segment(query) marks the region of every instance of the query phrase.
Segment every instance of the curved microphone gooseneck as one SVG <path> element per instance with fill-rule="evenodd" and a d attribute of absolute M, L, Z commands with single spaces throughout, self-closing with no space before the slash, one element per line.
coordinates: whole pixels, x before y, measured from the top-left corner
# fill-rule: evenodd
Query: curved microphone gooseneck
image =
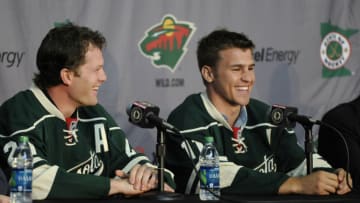
<path fill-rule="evenodd" d="M 352 191 L 353 187 L 349 183 L 350 160 L 349 149 L 346 140 L 341 132 L 336 128 L 322 121 L 312 119 L 311 117 L 306 116 L 297 114 L 298 111 L 296 107 L 285 106 L 276 104 L 272 106 L 270 112 L 270 122 L 275 125 L 294 128 L 296 123 L 297 122 L 301 124 L 305 130 L 306 135 L 305 136 L 305 150 L 307 161 L 307 170 L 308 174 L 311 173 L 312 167 L 312 139 L 311 130 L 313 125 L 322 125 L 329 128 L 335 132 L 342 140 L 344 144 L 346 152 L 346 182 L 348 186 Z"/>

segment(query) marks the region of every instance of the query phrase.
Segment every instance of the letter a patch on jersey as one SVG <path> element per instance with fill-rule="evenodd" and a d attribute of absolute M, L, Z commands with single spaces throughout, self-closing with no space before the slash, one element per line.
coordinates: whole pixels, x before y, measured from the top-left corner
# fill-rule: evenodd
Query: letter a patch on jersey
<path fill-rule="evenodd" d="M 108 152 L 109 150 L 109 148 L 106 134 L 105 127 L 103 123 L 98 123 L 100 124 L 95 124 L 94 127 L 95 145 L 96 153 L 101 153 L 101 149 L 103 149 L 103 152 Z"/>

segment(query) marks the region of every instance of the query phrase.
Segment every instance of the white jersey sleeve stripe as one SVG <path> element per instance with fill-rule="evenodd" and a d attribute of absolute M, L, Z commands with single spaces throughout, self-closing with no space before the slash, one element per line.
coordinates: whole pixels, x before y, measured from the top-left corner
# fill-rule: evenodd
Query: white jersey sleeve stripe
<path fill-rule="evenodd" d="M 55 165 L 53 166 L 47 165 L 43 165 L 34 169 L 33 171 L 32 198 L 35 200 L 39 200 L 47 198 L 47 197 L 54 182 L 55 177 L 59 167 Z"/>

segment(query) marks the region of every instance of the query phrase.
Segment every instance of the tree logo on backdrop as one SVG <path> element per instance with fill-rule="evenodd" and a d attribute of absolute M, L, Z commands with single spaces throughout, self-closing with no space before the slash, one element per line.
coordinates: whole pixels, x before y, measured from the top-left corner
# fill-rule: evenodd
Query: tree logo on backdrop
<path fill-rule="evenodd" d="M 177 21 L 173 15 L 168 14 L 164 16 L 161 23 L 155 25 L 147 30 L 143 39 L 139 43 L 139 48 L 142 54 L 146 57 L 150 59 L 154 67 L 159 68 L 166 68 L 173 72 L 174 72 L 185 54 L 187 50 L 187 45 L 196 29 L 193 23 L 184 21 Z"/>
<path fill-rule="evenodd" d="M 320 47 L 320 57 L 323 65 L 322 74 L 323 78 L 329 78 L 336 77 L 349 76 L 353 73 L 345 67 L 345 65 L 349 59 L 351 55 L 351 45 L 348 39 L 350 36 L 358 32 L 358 30 L 352 29 L 343 29 L 329 23 L 321 23 L 321 33 L 322 41 Z"/>

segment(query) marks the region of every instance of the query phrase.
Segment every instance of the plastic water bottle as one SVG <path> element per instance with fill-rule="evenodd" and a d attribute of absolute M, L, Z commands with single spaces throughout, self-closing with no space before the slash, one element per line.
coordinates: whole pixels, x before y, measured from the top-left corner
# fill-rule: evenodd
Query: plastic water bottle
<path fill-rule="evenodd" d="M 29 138 L 26 136 L 20 136 L 18 146 L 15 151 L 11 160 L 10 159 L 10 164 L 12 168 L 11 178 L 9 182 L 10 184 L 10 199 L 11 203 L 32 203 L 32 167 L 33 169 L 32 160 L 32 156 L 31 151 L 29 145 Z"/>
<path fill-rule="evenodd" d="M 199 196 L 200 200 L 219 200 L 220 194 L 220 184 L 219 161 L 219 156 L 215 146 L 213 144 L 213 137 L 207 135 L 205 138 L 206 143 L 204 146 L 199 158 L 200 164 L 200 171 L 199 169 L 200 177 L 200 189 Z"/>

